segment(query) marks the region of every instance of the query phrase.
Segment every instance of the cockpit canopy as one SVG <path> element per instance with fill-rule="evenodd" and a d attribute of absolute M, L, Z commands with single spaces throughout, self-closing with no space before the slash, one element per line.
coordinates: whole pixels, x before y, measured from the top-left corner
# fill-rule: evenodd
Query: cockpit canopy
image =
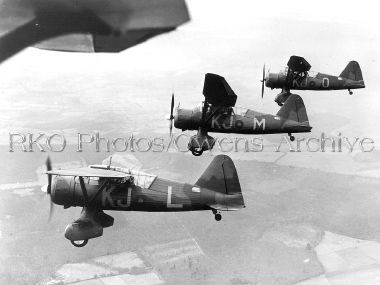
<path fill-rule="evenodd" d="M 91 165 L 90 168 L 104 169 L 108 169 L 126 174 L 126 176 L 121 178 L 112 178 L 110 182 L 114 181 L 118 183 L 124 183 L 129 181 L 135 185 L 140 187 L 143 188 L 149 188 L 157 177 L 158 176 L 126 168 L 112 166 L 104 165 Z M 92 183 L 96 183 L 96 179 L 94 180 L 93 178 L 97 178 L 99 182 L 99 177 L 91 177 L 89 181 L 87 182 Z"/>

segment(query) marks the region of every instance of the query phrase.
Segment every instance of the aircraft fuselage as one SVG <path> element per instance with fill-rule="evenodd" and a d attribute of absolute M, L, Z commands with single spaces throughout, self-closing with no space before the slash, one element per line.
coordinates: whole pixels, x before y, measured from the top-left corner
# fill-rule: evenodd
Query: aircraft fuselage
<path fill-rule="evenodd" d="M 289 82 L 286 81 L 286 74 L 280 73 L 270 73 L 266 80 L 265 85 L 273 89 L 277 88 L 291 90 L 335 90 L 354 89 L 365 88 L 364 82 L 363 80 L 357 81 L 345 78 L 319 73 L 315 76 L 308 76 L 299 80 L 295 78 Z"/>
<path fill-rule="evenodd" d="M 226 108 L 221 112 L 215 112 L 212 110 L 206 113 L 206 124 L 204 128 L 207 132 L 224 133 L 251 134 L 265 134 L 288 133 L 310 132 L 311 128 L 307 122 L 299 122 L 268 114 L 259 113 L 249 109 L 245 109 L 241 108 L 240 114 L 236 114 L 235 110 L 239 110 L 239 106 L 234 108 Z M 181 109 L 177 111 L 175 118 L 174 124 L 176 128 L 184 130 L 198 130 L 201 125 L 202 112 L 197 109 L 189 110 Z"/>
<path fill-rule="evenodd" d="M 204 188 L 189 184 L 176 182 L 156 177 L 149 187 L 145 188 L 140 186 L 128 179 L 122 183 L 118 182 L 107 182 L 103 190 L 97 193 L 102 181 L 94 180 L 90 178 L 84 179 L 88 202 L 91 201 L 91 206 L 103 210 L 134 211 L 164 212 L 210 210 L 210 205 L 226 205 L 226 202 L 233 207 L 235 198 L 239 203 L 241 194 L 235 195 L 229 195 L 217 192 Z M 57 176 L 54 180 L 52 191 L 52 199 L 54 203 L 68 207 L 73 206 L 86 207 L 86 198 L 82 190 L 78 177 L 69 177 Z"/>

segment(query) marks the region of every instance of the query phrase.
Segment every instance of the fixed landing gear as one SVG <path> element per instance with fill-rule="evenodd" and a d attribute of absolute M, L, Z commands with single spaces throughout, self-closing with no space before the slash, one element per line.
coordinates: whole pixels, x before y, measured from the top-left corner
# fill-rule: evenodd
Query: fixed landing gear
<path fill-rule="evenodd" d="M 219 221 L 223 218 L 222 217 L 219 211 L 218 211 L 214 209 L 212 211 L 215 217 L 216 222 L 217 221 Z"/>
<path fill-rule="evenodd" d="M 200 127 L 197 134 L 191 137 L 188 144 L 188 148 L 194 156 L 198 156 L 202 155 L 204 151 L 211 150 L 213 147 L 215 143 L 215 139 L 207 134 L 207 131 Z"/>
<path fill-rule="evenodd" d="M 353 91 L 352 91 L 349 89 L 348 88 L 349 94 L 349 95 L 353 95 Z"/>
<path fill-rule="evenodd" d="M 285 102 L 289 97 L 291 94 L 289 90 L 283 90 L 282 92 L 277 95 L 274 101 L 280 106 L 283 106 Z"/>
<path fill-rule="evenodd" d="M 74 241 L 72 240 L 70 241 L 72 244 L 73 245 L 76 247 L 83 247 L 88 243 L 88 239 L 84 240 L 80 240 Z"/>
<path fill-rule="evenodd" d="M 194 149 L 190 149 L 191 153 L 195 156 L 201 156 L 203 154 L 203 150 L 202 149 L 198 150 Z"/>
<path fill-rule="evenodd" d="M 290 139 L 290 141 L 294 141 L 295 139 L 295 137 L 290 133 L 288 133 L 288 135 Z"/>

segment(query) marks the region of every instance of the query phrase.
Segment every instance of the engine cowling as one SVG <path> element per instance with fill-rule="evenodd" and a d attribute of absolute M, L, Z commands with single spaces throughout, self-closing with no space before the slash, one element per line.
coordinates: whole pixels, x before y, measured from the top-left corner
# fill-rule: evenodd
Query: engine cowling
<path fill-rule="evenodd" d="M 197 108 L 196 108 L 192 110 L 184 109 L 178 109 L 174 117 L 174 125 L 177 129 L 188 130 L 197 130 L 199 127 L 201 123 L 201 119 L 202 115 L 201 111 Z"/>
<path fill-rule="evenodd" d="M 85 198 L 81 187 L 80 182 L 78 177 L 66 176 L 56 176 L 53 180 L 51 188 L 51 198 L 54 203 L 59 205 L 68 206 L 85 206 Z M 99 186 L 98 180 L 96 183 L 89 182 L 89 178 L 83 177 L 86 189 L 87 195 L 90 197 L 96 193 Z"/>
<path fill-rule="evenodd" d="M 266 79 L 265 85 L 273 89 L 274 88 L 281 88 L 285 85 L 286 81 L 286 75 L 285 75 L 281 73 L 269 73 L 268 77 Z"/>

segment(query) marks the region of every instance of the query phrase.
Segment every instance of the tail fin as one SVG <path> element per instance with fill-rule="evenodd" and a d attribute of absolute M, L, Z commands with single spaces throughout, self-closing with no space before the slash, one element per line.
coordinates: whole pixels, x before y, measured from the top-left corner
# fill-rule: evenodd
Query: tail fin
<path fill-rule="evenodd" d="M 363 81 L 362 72 L 358 62 L 354 61 L 350 61 L 348 64 L 339 76 L 340 77 L 348 79 L 358 81 Z"/>
<path fill-rule="evenodd" d="M 205 188 L 224 194 L 234 194 L 241 193 L 241 189 L 239 179 L 233 162 L 229 156 L 223 155 L 217 155 L 213 160 L 208 167 L 201 176 L 196 183 L 196 185 Z"/>
<path fill-rule="evenodd" d="M 304 103 L 302 99 L 299 95 L 293 94 L 291 94 L 279 111 L 278 110 L 277 116 L 282 117 L 282 118 L 292 120 L 301 123 L 307 122 L 309 121 Z"/>

